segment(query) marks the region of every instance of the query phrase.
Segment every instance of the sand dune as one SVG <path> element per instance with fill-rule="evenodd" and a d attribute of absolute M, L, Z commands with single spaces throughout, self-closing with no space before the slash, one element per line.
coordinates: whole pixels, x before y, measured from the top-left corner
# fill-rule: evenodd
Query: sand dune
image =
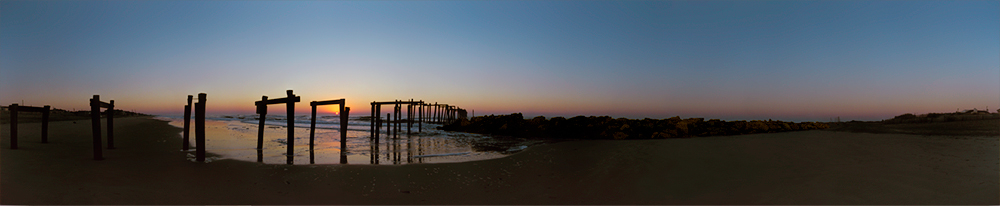
<path fill-rule="evenodd" d="M 931 136 L 814 131 L 699 138 L 619 141 L 570 141 L 532 147 L 505 158 L 462 163 L 391 165 L 268 165 L 230 160 L 197 163 L 187 160 L 185 152 L 180 151 L 179 129 L 162 121 L 145 118 L 116 119 L 116 150 L 105 150 L 105 161 L 91 161 L 89 121 L 65 121 L 51 123 L 50 144 L 38 143 L 38 123 L 20 124 L 20 150 L 9 150 L 9 125 L 3 125 L 0 140 L 0 204 L 996 204 L 1000 203 L 1000 148 L 997 137 L 949 136 Z"/>

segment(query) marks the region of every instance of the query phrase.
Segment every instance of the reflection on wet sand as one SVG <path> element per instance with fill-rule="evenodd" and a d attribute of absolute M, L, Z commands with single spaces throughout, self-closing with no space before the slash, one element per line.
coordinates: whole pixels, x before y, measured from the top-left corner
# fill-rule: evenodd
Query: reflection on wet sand
<path fill-rule="evenodd" d="M 397 165 L 405 163 L 409 164 L 414 163 L 424 163 L 425 159 L 451 156 L 466 155 L 471 153 L 460 148 L 456 148 L 455 145 L 465 145 L 471 142 L 450 138 L 430 137 L 414 135 L 408 135 L 404 138 L 386 138 L 379 144 L 368 144 L 368 151 L 351 151 L 350 147 L 346 150 L 339 151 L 339 164 L 359 164 L 358 162 L 352 163 L 348 163 L 348 154 L 353 152 L 370 157 L 369 164 L 390 164 Z M 316 164 L 316 152 L 313 150 L 309 150 L 309 164 Z M 257 162 L 263 162 L 264 159 L 263 150 L 256 150 L 256 158 Z M 384 151 L 380 148 L 385 147 Z M 406 157 L 404 162 L 403 156 Z"/>
<path fill-rule="evenodd" d="M 370 136 L 371 132 L 363 129 L 352 129 L 347 132 L 346 148 L 342 149 L 340 142 L 340 133 L 337 129 L 319 128 L 315 130 L 316 138 L 314 150 L 309 151 L 308 139 L 309 128 L 294 128 L 295 139 L 299 139 L 292 154 L 294 158 L 293 164 L 384 164 L 391 165 L 425 163 L 461 162 L 498 158 L 506 156 L 510 147 L 523 148 L 527 143 L 520 140 L 508 140 L 473 134 L 442 131 L 435 129 L 436 125 L 425 125 L 421 132 L 405 134 L 405 130 L 400 130 L 399 138 L 393 138 L 383 130 L 380 138 L 375 139 Z M 287 151 L 287 127 L 276 125 L 265 125 L 263 150 L 257 150 L 258 129 L 256 119 L 246 120 L 206 120 L 207 151 L 211 153 L 220 155 L 222 158 L 271 164 L 285 164 L 289 157 Z M 170 119 L 172 125 L 181 126 L 184 122 L 179 119 Z M 366 128 L 365 124 L 351 128 Z M 352 125 L 361 121 L 351 120 Z"/>

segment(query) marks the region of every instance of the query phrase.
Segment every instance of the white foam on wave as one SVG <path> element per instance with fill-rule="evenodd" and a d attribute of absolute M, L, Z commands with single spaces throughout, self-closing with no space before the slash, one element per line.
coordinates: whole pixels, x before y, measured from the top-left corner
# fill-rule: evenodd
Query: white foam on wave
<path fill-rule="evenodd" d="M 421 155 L 412 156 L 414 157 L 412 158 L 417 158 L 432 157 L 446 156 L 463 155 L 471 153 L 469 152 L 462 152 L 460 153 L 455 153 L 439 154 Z"/>

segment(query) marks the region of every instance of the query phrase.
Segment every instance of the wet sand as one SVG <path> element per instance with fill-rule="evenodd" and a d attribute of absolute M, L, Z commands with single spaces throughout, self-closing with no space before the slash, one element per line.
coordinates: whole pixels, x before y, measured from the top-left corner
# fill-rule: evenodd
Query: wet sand
<path fill-rule="evenodd" d="M 505 156 L 509 148 L 500 147 L 493 150 L 485 150 L 478 147 L 492 143 L 511 147 L 541 143 L 537 141 L 527 141 L 507 140 L 503 138 L 493 138 L 482 135 L 435 130 L 433 125 L 425 124 L 421 133 L 415 127 L 411 134 L 399 134 L 394 138 L 382 131 L 377 145 L 369 137 L 368 126 L 362 125 L 363 129 L 349 130 L 347 134 L 346 152 L 341 154 L 340 133 L 338 129 L 316 128 L 314 152 L 309 152 L 309 127 L 295 127 L 295 134 L 293 163 L 297 165 L 316 164 L 393 164 L 462 162 L 497 158 Z M 255 162 L 259 161 L 270 164 L 287 164 L 287 126 L 265 125 L 263 151 L 257 154 L 258 123 L 250 124 L 239 121 L 206 119 L 205 124 L 207 152 L 217 154 L 223 158 Z M 155 118 L 168 121 L 175 127 L 183 127 L 183 119 L 157 117 Z M 190 144 L 194 145 L 193 136 Z M 511 143 L 506 145 L 500 143 Z"/>
<path fill-rule="evenodd" d="M 9 124 L 0 129 L 0 204 L 996 204 L 1000 203 L 1000 147 L 997 136 L 925 136 L 905 134 L 880 134 L 827 131 L 811 131 L 719 137 L 655 140 L 613 141 L 574 141 L 535 146 L 505 158 L 458 163 L 391 165 L 272 165 L 221 159 L 210 163 L 193 163 L 180 150 L 180 129 L 150 118 L 116 118 L 116 150 L 105 150 L 105 161 L 91 161 L 90 121 L 66 121 L 50 123 L 50 144 L 39 144 L 39 123 L 20 124 L 19 150 L 9 150 Z"/>

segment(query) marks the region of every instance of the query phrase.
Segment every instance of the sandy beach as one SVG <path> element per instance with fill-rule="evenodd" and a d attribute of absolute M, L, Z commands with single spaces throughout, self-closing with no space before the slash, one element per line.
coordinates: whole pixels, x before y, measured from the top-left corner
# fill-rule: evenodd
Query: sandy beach
<path fill-rule="evenodd" d="M 85 120 L 51 122 L 48 145 L 39 142 L 39 123 L 20 123 L 19 150 L 9 149 L 9 123 L 0 127 L 0 204 L 1000 204 L 1000 145 L 996 136 L 929 136 L 906 134 L 881 134 L 834 131 L 810 131 L 699 138 L 618 141 L 610 140 L 570 141 L 534 146 L 505 158 L 455 163 L 394 165 L 279 165 L 227 160 L 199 163 L 189 161 L 185 152 L 179 150 L 181 129 L 150 117 L 115 119 L 116 150 L 104 150 L 105 161 L 93 161 L 91 154 L 90 122 Z"/>

